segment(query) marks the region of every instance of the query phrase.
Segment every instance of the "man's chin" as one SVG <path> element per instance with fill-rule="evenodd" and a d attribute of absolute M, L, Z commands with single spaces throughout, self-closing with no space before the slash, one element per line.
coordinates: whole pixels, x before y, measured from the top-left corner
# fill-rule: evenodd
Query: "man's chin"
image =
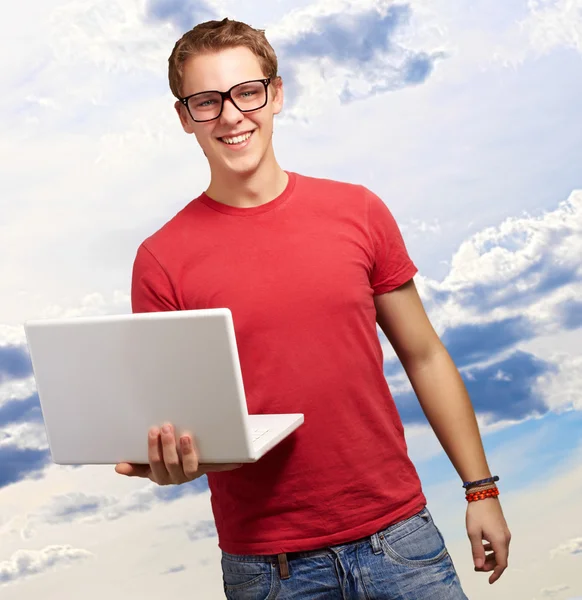
<path fill-rule="evenodd" d="M 236 176 L 243 177 L 251 175 L 257 171 L 260 161 L 248 158 L 247 159 L 224 162 L 220 165 L 220 172 L 227 176 Z"/>

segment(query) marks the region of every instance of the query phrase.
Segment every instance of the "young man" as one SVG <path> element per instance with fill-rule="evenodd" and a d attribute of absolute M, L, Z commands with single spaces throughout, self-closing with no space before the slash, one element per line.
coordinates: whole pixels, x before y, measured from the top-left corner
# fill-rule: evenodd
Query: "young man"
<path fill-rule="evenodd" d="M 420 599 L 451 600 L 465 598 L 449 554 L 428 510 L 417 473 L 407 454 L 402 425 L 383 373 L 383 358 L 375 323 L 382 328 L 402 363 L 430 423 L 471 496 L 467 508 L 466 523 L 477 571 L 492 572 L 489 581 L 493 584 L 506 568 L 510 535 L 497 496 L 498 491 L 486 461 L 473 409 L 460 375 L 427 318 L 412 278 L 416 272 L 392 215 L 380 199 L 362 186 L 306 177 L 284 171 L 276 162 L 272 142 L 274 117 L 283 107 L 283 84 L 277 73 L 277 59 L 263 32 L 227 19 L 200 24 L 180 38 L 170 58 L 169 79 L 184 132 L 194 134 L 209 163 L 212 178 L 207 189 L 139 247 L 134 267 L 131 301 L 135 312 L 229 307 L 233 314 L 249 412 L 304 412 L 305 424 L 256 464 L 208 466 L 198 464 L 194 440 L 186 436 L 176 441 L 171 423 L 149 432 L 149 465 L 120 464 L 115 468 L 123 475 L 146 477 L 161 485 L 185 483 L 207 473 L 222 557 L 225 594 L 230 598 Z"/>

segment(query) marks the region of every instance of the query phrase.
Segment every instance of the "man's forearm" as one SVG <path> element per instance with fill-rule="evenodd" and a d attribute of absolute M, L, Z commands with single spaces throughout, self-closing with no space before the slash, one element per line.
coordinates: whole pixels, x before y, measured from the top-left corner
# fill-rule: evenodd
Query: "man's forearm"
<path fill-rule="evenodd" d="M 464 383 L 454 363 L 443 345 L 420 363 L 403 364 L 423 410 L 431 426 L 454 467 L 463 481 L 472 481 L 490 477 L 491 473 L 486 459 L 474 411 Z"/>

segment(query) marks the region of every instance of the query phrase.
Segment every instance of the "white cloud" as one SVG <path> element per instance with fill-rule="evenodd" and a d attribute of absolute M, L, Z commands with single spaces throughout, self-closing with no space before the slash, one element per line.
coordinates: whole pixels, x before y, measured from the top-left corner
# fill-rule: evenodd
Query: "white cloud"
<path fill-rule="evenodd" d="M 543 588 L 540 592 L 542 596 L 546 598 L 553 598 L 570 589 L 570 586 L 563 584 L 557 585 L 551 587 Z"/>
<path fill-rule="evenodd" d="M 80 305 L 73 307 L 67 307 L 56 305 L 50 305 L 45 308 L 37 318 L 42 319 L 71 318 L 101 316 L 130 312 L 130 297 L 127 292 L 116 291 L 107 299 L 103 294 L 95 292 L 87 295 L 81 299 Z"/>
<path fill-rule="evenodd" d="M 521 25 L 529 35 L 530 42 L 534 50 L 539 53 L 545 53 L 557 47 L 573 48 L 582 53 L 582 0 L 529 0 L 528 5 L 531 12 Z"/>
<path fill-rule="evenodd" d="M 84 560 L 92 555 L 87 550 L 73 548 L 67 545 L 62 546 L 56 545 L 52 545 L 40 550 L 20 550 L 14 553 L 11 558 L 0 563 L 0 584 L 14 582 L 24 578 L 39 574 L 59 566 L 71 565 L 76 562 Z"/>
<path fill-rule="evenodd" d="M 0 346 L 21 345 L 25 342 L 25 336 L 23 327 L 19 325 L 7 325 L 3 323 L 0 323 Z"/>
<path fill-rule="evenodd" d="M 75 492 L 55 497 L 50 505 L 46 506 L 39 514 L 39 518 L 46 523 L 51 525 L 78 520 L 82 520 L 107 510 L 111 506 L 118 503 L 118 499 L 112 496 L 100 495 L 88 495 L 81 492 Z"/>
<path fill-rule="evenodd" d="M 550 558 L 555 558 L 561 555 L 578 555 L 582 554 L 582 537 L 577 537 L 579 538 L 574 538 L 562 544 L 555 548 L 550 551 Z"/>
<path fill-rule="evenodd" d="M 442 455 L 444 451 L 438 439 L 431 428 L 427 426 L 409 425 L 405 425 L 405 436 L 409 455 L 415 464 L 430 460 L 436 456 Z"/>
<path fill-rule="evenodd" d="M 8 380 L 0 383 L 0 407 L 5 403 L 12 400 L 23 400 L 30 397 L 36 390 L 35 379 L 31 376 L 25 379 L 15 380 Z M 2 338 L 2 334 L 0 331 L 0 341 Z M 18 346 L 22 344 L 14 344 Z"/>
<path fill-rule="evenodd" d="M 493 377 L 494 380 L 499 381 L 511 381 L 512 379 L 511 375 L 508 374 L 503 372 L 502 370 L 498 370 L 494 376 Z"/>
<path fill-rule="evenodd" d="M 51 45 L 56 58 L 61 64 L 68 65 L 91 63 L 110 72 L 125 72 L 139 70 L 146 70 L 156 73 L 163 72 L 162 66 L 168 55 L 167 47 L 175 33 L 170 27 L 157 23 L 144 24 L 144 3 L 137 0 L 74 0 L 61 5 L 55 9 L 50 17 Z"/>
<path fill-rule="evenodd" d="M 208 520 L 206 521 L 201 521 L 197 523 L 189 525 L 186 530 L 186 534 L 191 541 L 195 541 L 197 540 L 216 536 L 216 529 L 215 524 L 213 520 Z"/>
<path fill-rule="evenodd" d="M 290 40 L 304 33 L 314 31 L 317 20 L 323 17 L 338 14 L 351 15 L 374 9 L 384 12 L 386 8 L 394 3 L 390 0 L 321 0 L 311 3 L 304 7 L 291 9 L 276 23 L 272 23 L 266 31 L 267 37 L 273 45 Z"/>
<path fill-rule="evenodd" d="M 566 353 L 557 353 L 549 352 L 547 358 L 556 366 L 557 372 L 542 375 L 539 382 L 539 388 L 545 399 L 549 407 L 557 412 L 568 410 L 582 410 L 582 355 L 574 355 Z"/>
<path fill-rule="evenodd" d="M 277 50 L 283 78 L 287 77 L 288 91 L 300 92 L 296 87 L 300 86 L 301 101 L 285 110 L 281 120 L 311 120 L 344 102 L 361 101 L 369 97 L 419 84 L 432 76 L 434 63 L 447 56 L 435 40 L 412 34 L 418 24 L 415 13 L 411 13 L 408 5 L 384 0 L 370 2 L 319 2 L 291 11 L 279 23 L 267 28 L 267 36 Z M 384 19 L 382 27 L 375 27 L 376 23 Z M 327 102 L 320 102 L 323 96 Z M 431 19 L 424 13 L 423 18 Z"/>
<path fill-rule="evenodd" d="M 48 502 L 26 516 L 25 522 L 20 532 L 22 539 L 30 539 L 38 535 L 41 528 L 47 525 L 53 526 L 62 524 L 75 522 L 83 525 L 94 525 L 105 522 L 112 522 L 136 513 L 144 513 L 154 510 L 164 503 L 175 502 L 180 498 L 180 494 L 191 497 L 206 492 L 191 487 L 169 488 L 162 489 L 147 480 L 140 480 L 141 485 L 124 495 L 118 495 L 98 493 L 88 494 L 74 490 L 65 494 L 53 496 Z M 204 522 L 200 530 L 200 524 L 189 526 L 188 535 L 194 539 L 195 534 L 201 537 L 209 530 L 208 523 Z M 164 500 L 163 496 L 164 492 L 177 492 L 176 497 Z M 188 527 L 185 523 L 184 528 Z"/>
<path fill-rule="evenodd" d="M 39 97 L 32 95 L 30 95 L 25 98 L 27 102 L 34 103 L 32 104 L 37 104 L 42 107 L 45 107 L 53 109 L 58 110 L 59 108 L 58 104 L 52 98 L 44 97 Z"/>
<path fill-rule="evenodd" d="M 553 51 L 568 48 L 582 52 L 582 0 L 529 0 L 525 2 L 500 4 L 493 12 L 487 3 L 479 3 L 468 11 L 462 2 L 455 2 L 456 6 L 449 0 L 442 2 L 437 1 L 432 3 L 430 17 L 433 22 L 439 22 L 442 29 L 446 30 L 448 44 L 454 54 L 459 54 L 462 62 L 480 69 L 495 68 L 502 66 L 516 68 L 529 59 L 536 59 Z M 412 0 L 412 6 L 427 11 L 424 0 Z M 451 18 L 451 11 L 455 11 L 460 18 Z M 475 16 L 474 21 L 468 14 Z"/>
<path fill-rule="evenodd" d="M 555 209 L 536 216 L 527 215 L 505 219 L 499 226 L 489 227 L 473 235 L 460 246 L 453 256 L 449 273 L 440 283 L 419 275 L 416 282 L 423 297 L 429 300 L 435 292 L 451 293 L 449 300 L 439 305 L 432 318 L 438 330 L 463 323 L 481 323 L 519 316 L 527 316 L 540 333 L 553 332 L 563 326 L 557 321 L 556 308 L 566 300 L 577 300 L 582 293 L 582 265 L 578 257 L 582 255 L 582 191 L 575 191 Z M 543 284 L 543 280 L 553 274 L 558 269 L 566 273 L 570 271 L 572 280 L 535 294 L 535 290 Z M 477 293 L 473 302 L 460 303 L 463 293 L 472 293 L 477 286 L 487 289 L 486 297 Z M 486 312 L 480 305 L 481 300 L 493 305 Z"/>
<path fill-rule="evenodd" d="M 561 202 L 555 210 L 546 212 L 540 216 L 525 215 L 521 217 L 508 218 L 498 226 L 488 228 L 474 235 L 459 248 L 452 261 L 452 271 L 444 282 L 452 289 L 461 289 L 465 286 L 477 283 L 505 282 L 521 274 L 541 256 L 550 253 L 555 259 L 554 263 L 558 266 L 579 266 L 577 259 L 582 248 L 582 191 L 576 191 L 565 201 Z M 536 278 L 532 277 L 529 281 L 536 284 Z"/>
<path fill-rule="evenodd" d="M 28 449 L 39 450 L 44 450 L 48 448 L 48 442 L 44 425 L 42 422 L 22 422 L 2 427 L 0 434 L 0 448 L 4 446 L 22 450 Z"/>
<path fill-rule="evenodd" d="M 426 240 L 426 233 L 437 234 L 442 233 L 442 228 L 438 219 L 435 219 L 431 222 L 415 219 L 411 219 L 409 222 L 399 224 L 401 231 L 405 234 L 407 239 L 412 239 L 421 236 Z"/>

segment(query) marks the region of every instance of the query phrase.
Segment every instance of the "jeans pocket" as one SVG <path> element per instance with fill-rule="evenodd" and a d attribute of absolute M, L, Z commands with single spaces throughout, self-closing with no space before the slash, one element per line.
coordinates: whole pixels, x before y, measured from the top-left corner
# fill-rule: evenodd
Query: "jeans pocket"
<path fill-rule="evenodd" d="M 232 560 L 222 556 L 223 585 L 227 600 L 267 600 L 270 595 L 273 582 L 272 569 L 271 564 L 267 562 L 236 560 Z"/>
<path fill-rule="evenodd" d="M 401 525 L 397 524 L 379 533 L 380 542 L 384 550 L 392 559 L 405 565 L 418 566 L 426 566 L 438 563 L 446 557 L 448 553 L 443 537 L 434 523 L 430 514 L 426 508 L 419 513 L 406 521 Z"/>

